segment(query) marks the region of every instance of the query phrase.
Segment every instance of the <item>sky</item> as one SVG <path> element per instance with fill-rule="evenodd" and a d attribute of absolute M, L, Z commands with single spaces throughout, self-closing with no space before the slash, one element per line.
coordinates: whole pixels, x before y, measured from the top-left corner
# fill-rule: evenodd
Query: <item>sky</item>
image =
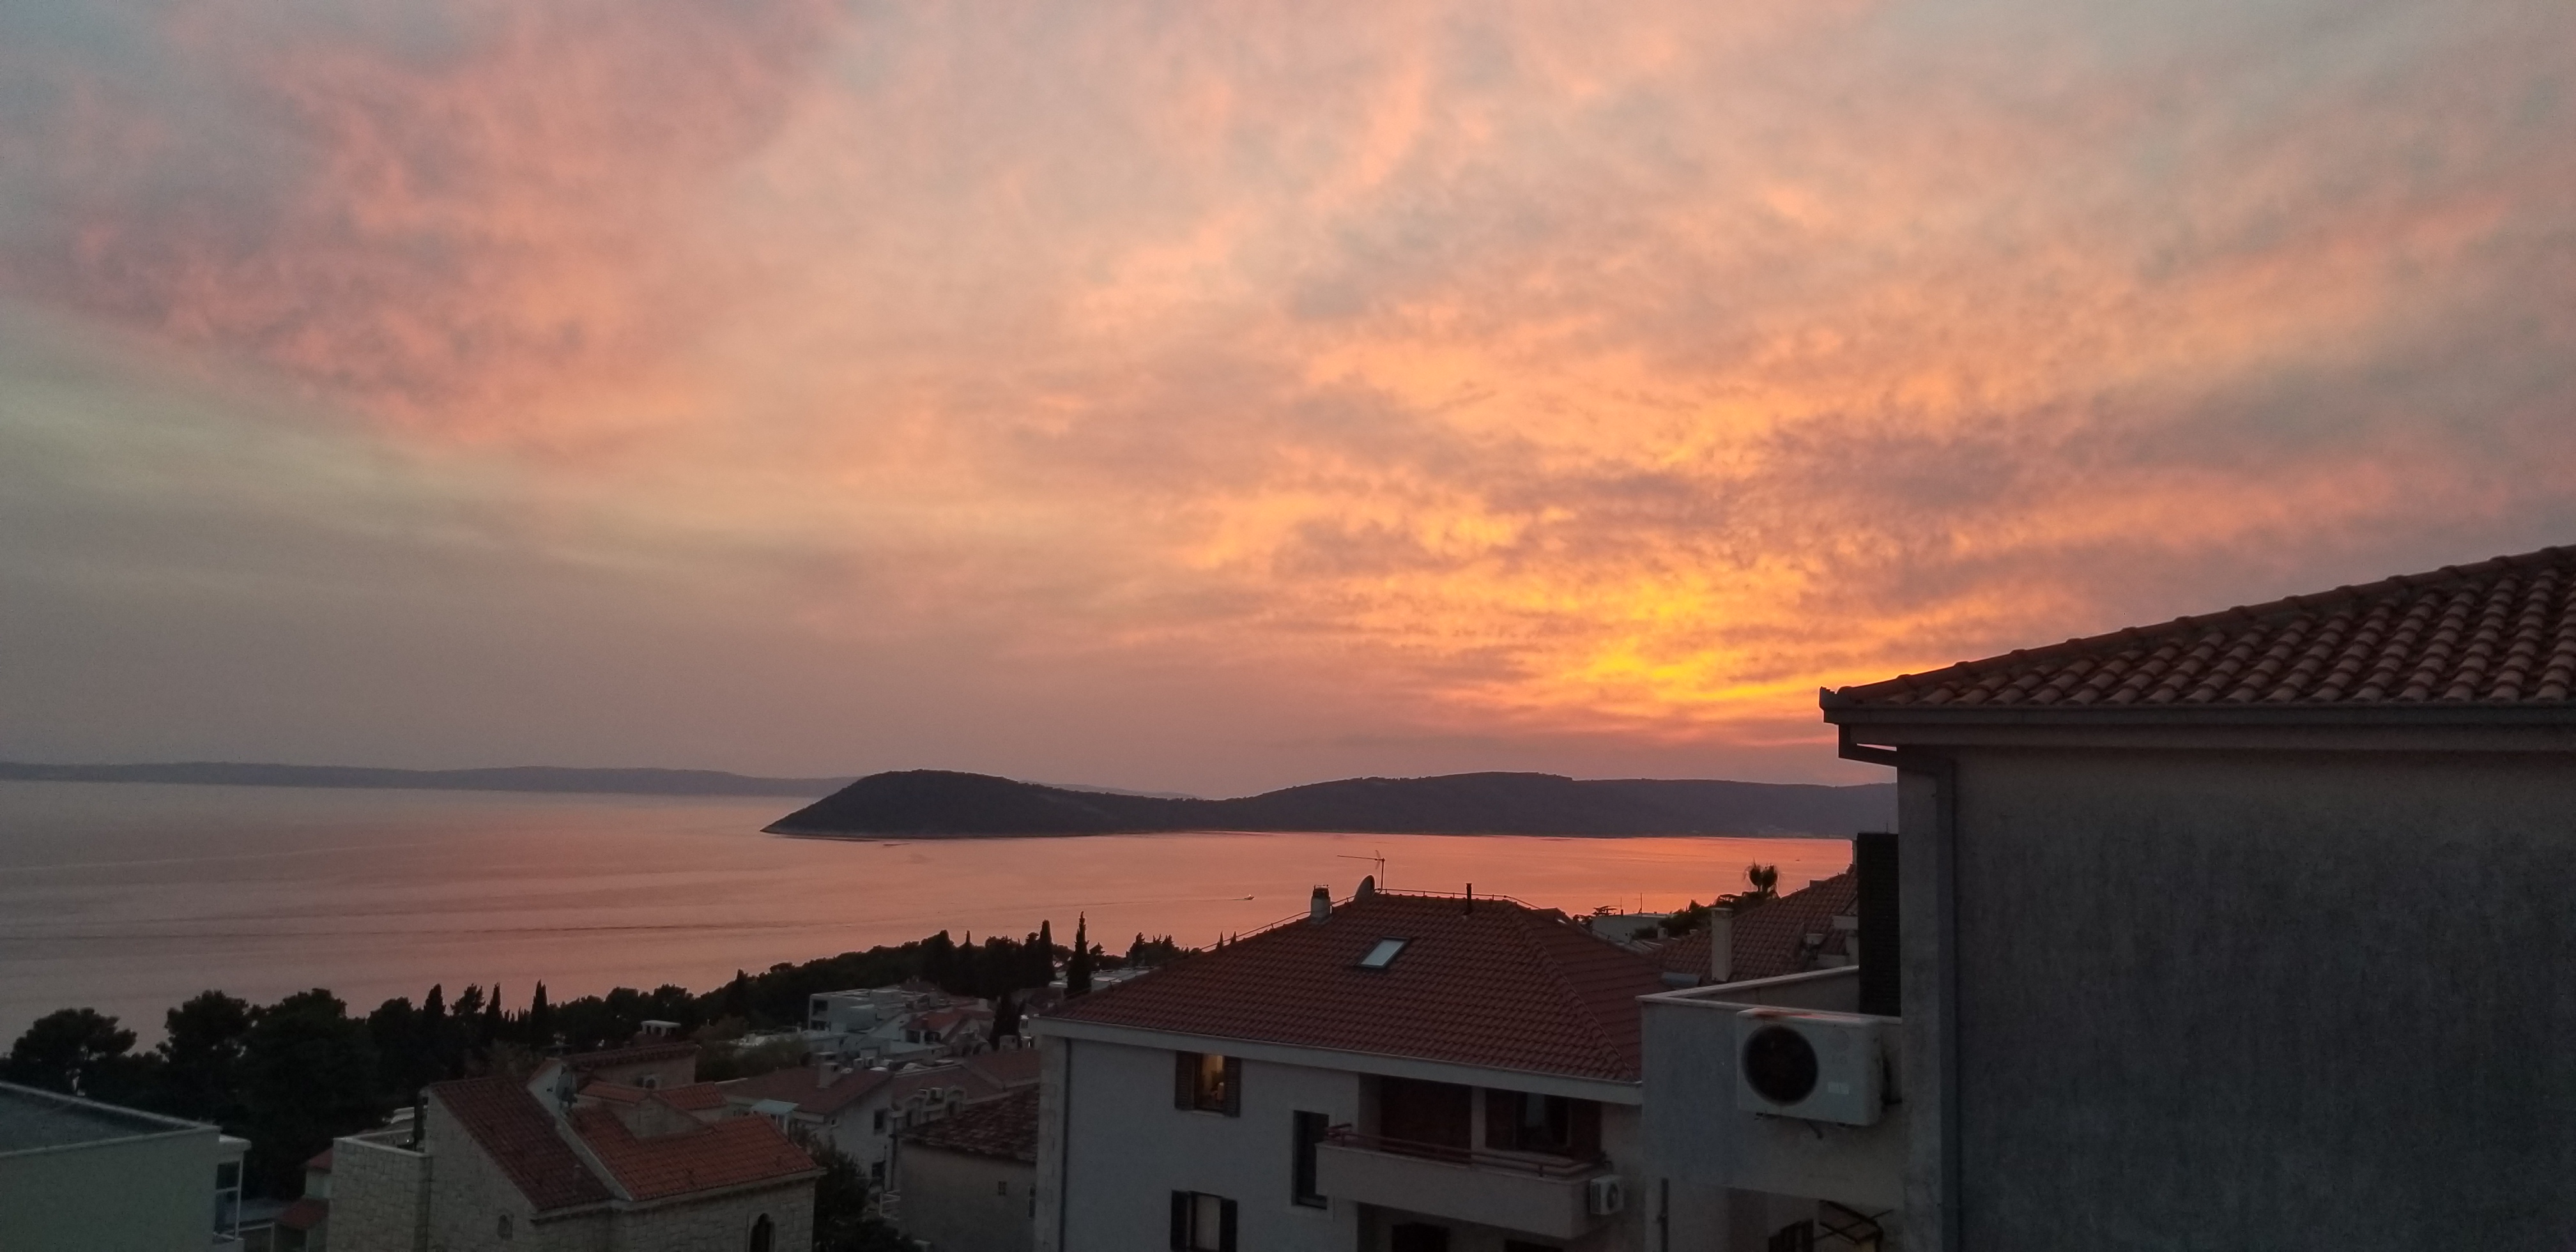
<path fill-rule="evenodd" d="M 34 0 L 0 7 L 0 760 L 688 766 L 807 776 L 923 766 L 1220 796 L 1345 775 L 1466 770 L 1868 782 L 1881 771 L 1835 760 L 1815 692 L 2077 635 L 2576 540 L 2576 6 L 2557 0 L 2007 0 L 1368 5 L 835 3 L 830 0 Z"/>

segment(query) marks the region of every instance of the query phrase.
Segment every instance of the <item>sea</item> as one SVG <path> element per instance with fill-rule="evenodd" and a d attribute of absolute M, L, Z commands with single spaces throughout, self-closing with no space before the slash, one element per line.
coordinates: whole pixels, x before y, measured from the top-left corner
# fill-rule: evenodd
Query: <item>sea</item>
<path fill-rule="evenodd" d="M 1092 940 L 1119 952 L 1140 932 L 1197 947 L 1304 912 L 1316 884 L 1344 896 L 1368 873 L 1390 888 L 1502 895 L 1570 912 L 1664 910 L 1742 888 L 1747 864 L 1778 865 L 1784 892 L 1848 866 L 1849 840 L 1809 838 L 1579 838 L 1210 832 L 1056 838 L 834 840 L 771 836 L 760 829 L 800 803 L 788 800 L 0 781 L 0 1047 L 46 1011 L 92 1006 L 155 1041 L 166 1009 L 207 988 L 265 1003 L 306 988 L 328 988 L 361 1014 L 388 998 L 479 984 L 521 1007 L 541 979 L 555 1001 L 624 986 L 711 988 L 735 973 L 920 938 L 943 928 L 954 938 L 1030 934 L 1046 919 L 1060 943 L 1085 919 Z"/>

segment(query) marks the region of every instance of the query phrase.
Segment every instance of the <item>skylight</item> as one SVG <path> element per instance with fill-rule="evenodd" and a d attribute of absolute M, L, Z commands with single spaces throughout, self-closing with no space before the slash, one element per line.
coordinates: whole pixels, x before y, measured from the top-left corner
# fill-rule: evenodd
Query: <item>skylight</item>
<path fill-rule="evenodd" d="M 1357 964 L 1364 969 L 1385 969 L 1405 947 L 1410 940 L 1402 938 L 1381 938 Z"/>

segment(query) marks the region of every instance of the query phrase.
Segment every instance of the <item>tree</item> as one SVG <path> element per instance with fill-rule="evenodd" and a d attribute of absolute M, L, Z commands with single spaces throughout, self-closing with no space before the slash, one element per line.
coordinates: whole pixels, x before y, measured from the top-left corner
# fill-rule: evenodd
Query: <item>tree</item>
<path fill-rule="evenodd" d="M 995 1005 L 992 1033 L 995 1040 L 1018 1033 L 1022 1014 L 1021 1008 L 1014 993 L 1005 990 L 999 997 Z"/>
<path fill-rule="evenodd" d="M 536 984 L 530 1008 L 522 1023 L 522 1033 L 524 1045 L 541 1054 L 553 1047 L 555 1031 L 552 1009 L 544 983 L 540 981 Z M 739 981 L 742 976 L 738 970 L 736 977 Z"/>
<path fill-rule="evenodd" d="M 145 1083 L 152 1077 L 152 1061 L 130 1054 L 136 1039 L 134 1032 L 120 1027 L 117 1019 L 88 1008 L 65 1008 L 38 1018 L 15 1042 L 4 1060 L 0 1060 L 0 1076 L 15 1083 L 114 1102 L 130 1102 L 142 1096 Z"/>
<path fill-rule="evenodd" d="M 165 1040 L 155 1049 L 161 1060 L 159 1109 L 176 1116 L 228 1126 L 239 1126 L 244 1115 L 239 1096 L 240 1062 L 254 1012 L 249 1002 L 209 989 L 165 1013 Z"/>
<path fill-rule="evenodd" d="M 1028 985 L 1042 987 L 1052 984 L 1055 974 L 1055 958 L 1057 949 L 1052 938 L 1050 921 L 1042 920 L 1040 929 L 1035 938 L 1032 948 L 1031 967 L 1026 976 L 1031 980 Z"/>
<path fill-rule="evenodd" d="M 912 1252 L 912 1244 L 872 1211 L 868 1180 L 855 1161 L 827 1142 L 808 1141 L 807 1148 L 823 1172 L 815 1183 L 812 1221 L 815 1252 Z"/>
<path fill-rule="evenodd" d="M 326 991 L 317 989 L 292 995 L 257 1012 L 241 1055 L 242 1092 L 252 1149 L 248 1168 L 268 1195 L 293 1196 L 300 1180 L 302 1163 L 337 1137 L 380 1125 L 391 1104 L 378 1085 L 376 1052 L 366 1023 L 347 1017 L 343 1003 Z"/>
<path fill-rule="evenodd" d="M 1078 915 L 1077 931 L 1071 956 L 1066 965 L 1066 995 L 1072 997 L 1086 994 L 1092 989 L 1093 957 L 1087 938 L 1087 915 Z"/>

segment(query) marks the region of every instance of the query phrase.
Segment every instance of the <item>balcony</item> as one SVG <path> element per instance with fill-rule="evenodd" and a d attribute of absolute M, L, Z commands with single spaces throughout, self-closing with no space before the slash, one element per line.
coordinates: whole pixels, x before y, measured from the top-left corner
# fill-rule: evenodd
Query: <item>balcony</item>
<path fill-rule="evenodd" d="M 1575 1239 L 1593 1230 L 1600 1220 L 1587 1213 L 1587 1181 L 1608 1171 L 1606 1162 L 1481 1151 L 1362 1135 L 1337 1126 L 1316 1149 L 1317 1189 L 1327 1197 L 1434 1217 L 1499 1227 L 1555 1239 Z"/>

